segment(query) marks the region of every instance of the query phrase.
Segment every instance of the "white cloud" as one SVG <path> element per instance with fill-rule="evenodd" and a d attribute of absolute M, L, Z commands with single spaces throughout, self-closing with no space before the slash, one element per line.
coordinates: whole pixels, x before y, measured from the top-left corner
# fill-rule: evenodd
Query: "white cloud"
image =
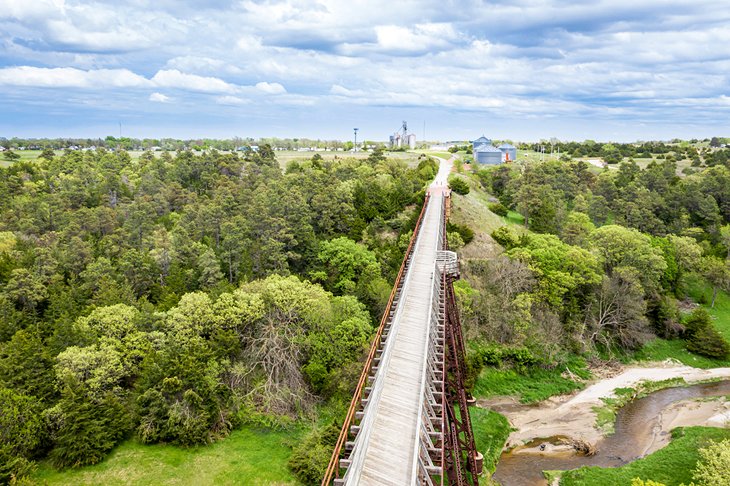
<path fill-rule="evenodd" d="M 283 85 L 276 83 L 263 82 L 259 82 L 254 86 L 259 90 L 265 93 L 270 94 L 283 94 L 287 92 Z"/>
<path fill-rule="evenodd" d="M 184 73 L 176 69 L 170 70 L 160 70 L 150 79 L 155 86 L 173 88 L 212 93 L 232 93 L 237 91 L 238 87 L 234 85 L 217 78 Z"/>
<path fill-rule="evenodd" d="M 150 93 L 149 100 L 153 102 L 166 103 L 167 103 L 173 100 L 169 97 L 163 94 L 158 92 L 155 92 L 151 94 Z"/>
<path fill-rule="evenodd" d="M 478 110 L 501 116 L 547 117 L 556 115 L 584 116 L 592 121 L 612 117 L 661 123 L 680 112 L 697 118 L 702 111 L 726 112 L 712 120 L 718 127 L 727 121 L 730 78 L 730 11 L 725 0 L 665 0 L 659 6 L 655 0 L 597 0 L 591 3 L 556 0 L 498 1 L 485 8 L 481 0 L 462 0 L 456 10 L 447 2 L 432 0 L 348 0 L 233 0 L 222 2 L 155 0 L 0 0 L 0 44 L 5 60 L 26 66 L 4 66 L 0 59 L 0 85 L 59 89 L 58 101 L 72 98 L 63 88 L 85 89 L 84 97 L 126 100 L 158 94 L 187 102 L 179 105 L 205 112 L 212 104 L 233 105 L 264 103 L 272 109 L 269 121 L 275 123 L 277 104 L 295 105 L 338 104 L 446 109 L 451 111 Z M 3 90 L 20 105 L 29 90 Z M 196 93 L 184 98 L 177 90 Z"/>
<path fill-rule="evenodd" d="M 426 24 L 418 24 L 411 28 L 397 25 L 384 25 L 375 27 L 378 47 L 384 50 L 404 53 L 430 51 L 437 49 L 448 47 L 452 41 L 456 40 L 457 36 L 452 25 L 444 23 L 428 23 Z"/>
<path fill-rule="evenodd" d="M 205 93 L 233 95 L 239 93 L 278 95 L 286 94 L 285 86 L 275 82 L 259 82 L 254 86 L 240 85 L 229 83 L 219 78 L 185 73 L 175 69 L 158 71 L 150 80 L 126 69 L 112 69 L 84 70 L 73 68 L 41 68 L 29 66 L 0 68 L 0 85 L 48 88 L 72 88 L 95 89 L 122 88 L 144 88 L 153 87 Z M 153 101 L 169 101 L 166 96 L 156 92 L 149 99 Z M 230 101 L 235 99 L 242 100 L 232 96 L 221 98 Z"/>
<path fill-rule="evenodd" d="M 216 103 L 222 105 L 230 105 L 237 106 L 249 104 L 251 103 L 251 100 L 246 99 L 234 96 L 227 95 L 225 96 L 221 96 L 216 98 Z"/>
<path fill-rule="evenodd" d="M 188 55 L 173 58 L 168 60 L 165 67 L 179 70 L 179 71 L 198 74 L 205 73 L 218 73 L 240 75 L 244 73 L 244 71 L 230 62 L 224 60 L 201 56 L 194 56 Z"/>
<path fill-rule="evenodd" d="M 53 88 L 130 88 L 145 87 L 150 84 L 149 80 L 126 69 L 104 69 L 87 71 L 74 68 L 43 68 L 27 66 L 0 68 L 0 84 L 4 85 Z"/>
<path fill-rule="evenodd" d="M 351 97 L 361 97 L 366 95 L 365 91 L 360 89 L 356 90 L 349 89 L 343 86 L 337 84 L 333 84 L 330 89 L 330 94 L 338 96 Z"/>
<path fill-rule="evenodd" d="M 25 0 L 3 0 L 0 12 L 0 18 L 34 21 L 41 20 L 45 18 L 58 16 L 62 14 L 64 7 L 64 0 L 35 0 L 31 1 Z"/>
<path fill-rule="evenodd" d="M 244 35 L 237 40 L 236 45 L 238 49 L 245 51 L 254 51 L 260 49 L 262 46 L 262 41 L 261 37 L 252 35 Z"/>

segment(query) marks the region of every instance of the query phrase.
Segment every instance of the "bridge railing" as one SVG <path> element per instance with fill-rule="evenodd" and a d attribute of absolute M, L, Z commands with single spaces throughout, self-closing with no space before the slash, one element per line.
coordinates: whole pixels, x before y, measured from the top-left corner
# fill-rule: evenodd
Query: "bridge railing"
<path fill-rule="evenodd" d="M 445 403 L 443 350 L 445 333 L 444 294 L 443 280 L 438 265 L 435 265 L 433 274 L 428 335 L 426 346 L 424 373 L 421 389 L 422 399 L 419 410 L 418 422 L 419 426 L 415 451 L 419 455 L 414 463 L 419 484 L 428 485 L 443 484 L 443 462 L 444 458 L 443 441 L 443 434 L 445 423 Z"/>
<path fill-rule="evenodd" d="M 417 241 L 430 197 L 427 193 L 415 226 L 387 304 L 366 359 L 352 399 L 327 469 L 322 481 L 322 486 L 326 486 L 332 483 L 336 478 L 340 478 L 340 469 L 347 468 L 348 462 L 341 463 L 340 457 L 345 449 L 351 434 L 356 435 L 361 429 L 354 425 L 359 410 L 363 408 L 363 402 L 369 398 L 363 396 L 366 391 L 366 383 L 372 379 L 373 368 L 377 368 L 380 358 L 376 357 L 386 340 L 388 331 L 399 300 L 404 278 L 412 258 L 414 247 Z"/>
<path fill-rule="evenodd" d="M 445 276 L 449 271 L 450 257 L 446 265 L 437 257 L 432 276 L 427 346 L 421 388 L 422 401 L 419 408 L 417 442 L 415 449 L 417 456 L 414 465 L 419 484 L 433 486 L 437 484 L 444 485 L 443 469 L 445 454 L 443 437 L 446 424 L 445 364 L 444 353 L 446 316 L 445 311 Z M 437 255 L 441 255 L 446 245 L 445 217 L 446 199 L 442 197 L 437 248 Z"/>

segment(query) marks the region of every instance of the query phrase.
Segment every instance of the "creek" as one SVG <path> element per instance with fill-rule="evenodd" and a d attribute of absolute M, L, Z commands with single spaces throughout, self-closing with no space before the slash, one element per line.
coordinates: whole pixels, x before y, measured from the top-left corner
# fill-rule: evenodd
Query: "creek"
<path fill-rule="evenodd" d="M 599 441 L 596 445 L 597 454 L 590 456 L 581 454 L 571 449 L 548 452 L 556 445 L 561 443 L 562 436 L 557 436 L 537 439 L 502 454 L 493 477 L 503 486 L 543 486 L 548 484 L 541 472 L 545 470 L 567 470 L 585 466 L 617 467 L 643 457 L 657 439 L 661 427 L 659 423 L 661 413 L 675 402 L 689 399 L 730 395 L 730 380 L 700 384 L 659 390 L 639 399 L 634 400 L 619 410 L 616 418 L 615 432 Z M 570 436 L 570 430 L 565 430 L 565 436 Z"/>

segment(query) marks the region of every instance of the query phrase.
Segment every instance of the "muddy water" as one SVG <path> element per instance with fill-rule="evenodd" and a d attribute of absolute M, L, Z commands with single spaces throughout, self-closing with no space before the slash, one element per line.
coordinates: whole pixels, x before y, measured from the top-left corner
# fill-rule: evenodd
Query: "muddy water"
<path fill-rule="evenodd" d="M 542 474 L 542 470 L 568 470 L 583 466 L 617 467 L 642 457 L 656 439 L 660 426 L 658 422 L 660 413 L 672 403 L 683 400 L 702 397 L 722 396 L 730 394 L 730 380 L 720 382 L 694 385 L 686 387 L 664 389 L 632 402 L 621 409 L 617 415 L 614 434 L 600 441 L 596 446 L 598 452 L 593 456 L 589 457 L 569 451 L 546 454 L 538 450 L 543 443 L 547 452 L 552 448 L 551 444 L 559 443 L 559 437 L 536 440 L 501 456 L 494 478 L 503 486 L 535 486 L 548 484 Z M 534 449 L 529 452 L 518 452 L 526 448 Z M 566 429 L 565 434 L 569 435 L 570 431 Z"/>

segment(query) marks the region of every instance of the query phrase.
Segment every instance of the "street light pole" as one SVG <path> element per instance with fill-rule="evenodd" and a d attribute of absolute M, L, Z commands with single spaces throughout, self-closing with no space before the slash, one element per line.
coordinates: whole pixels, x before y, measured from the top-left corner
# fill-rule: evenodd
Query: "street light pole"
<path fill-rule="evenodd" d="M 359 128 L 354 128 L 354 152 L 357 152 L 357 135 Z"/>

